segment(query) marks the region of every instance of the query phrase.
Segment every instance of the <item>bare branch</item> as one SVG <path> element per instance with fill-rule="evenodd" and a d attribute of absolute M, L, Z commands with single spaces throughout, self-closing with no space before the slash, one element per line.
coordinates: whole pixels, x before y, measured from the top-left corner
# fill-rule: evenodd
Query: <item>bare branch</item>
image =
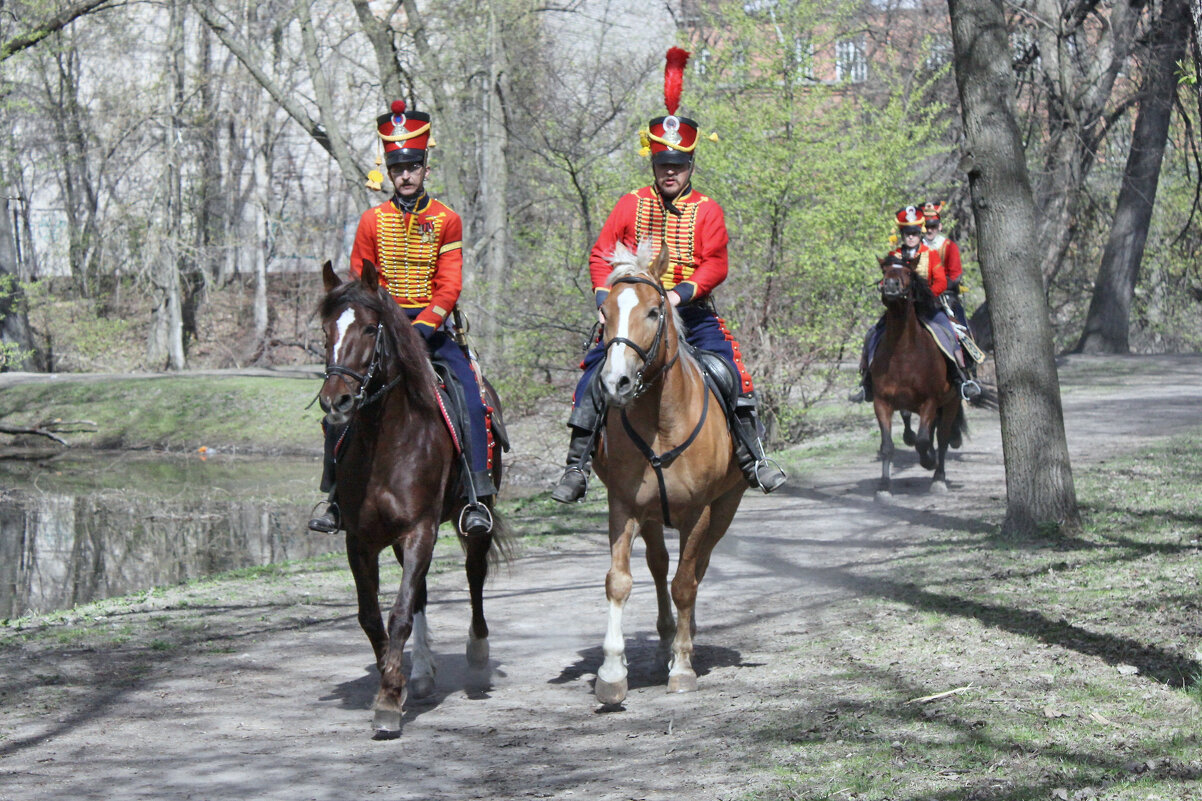
<path fill-rule="evenodd" d="M 33 46 L 48 36 L 64 28 L 78 18 L 92 12 L 123 5 L 112 0 L 80 0 L 37 25 L 32 29 L 5 42 L 0 47 L 0 63 L 16 53 Z"/>

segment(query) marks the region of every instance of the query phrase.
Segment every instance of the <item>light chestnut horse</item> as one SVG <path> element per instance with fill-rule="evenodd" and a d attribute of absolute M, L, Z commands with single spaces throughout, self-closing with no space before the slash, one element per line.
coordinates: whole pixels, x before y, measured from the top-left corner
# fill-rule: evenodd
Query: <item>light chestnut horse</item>
<path fill-rule="evenodd" d="M 608 625 L 603 647 L 604 659 L 595 684 L 595 695 L 602 704 L 613 705 L 624 701 L 628 688 L 622 618 L 632 587 L 630 556 L 634 538 L 642 535 L 658 601 L 657 627 L 662 648 L 671 640 L 667 688 L 671 692 L 695 691 L 698 679 L 693 667 L 696 596 L 714 548 L 732 521 L 746 487 L 734 456 L 732 439 L 718 398 L 712 396 L 697 362 L 685 351 L 680 321 L 658 277 L 667 265 L 665 248 L 652 263 L 649 243 L 642 244 L 636 256 L 620 244 L 611 260 L 615 267 L 608 280 L 611 291 L 601 307 L 605 322 L 606 359 L 600 369 L 603 389 L 609 408 L 606 425 L 594 464 L 597 474 L 607 486 L 611 564 L 606 579 Z M 669 556 L 664 537 L 665 524 L 679 531 L 679 558 L 669 597 L 668 585 Z"/>

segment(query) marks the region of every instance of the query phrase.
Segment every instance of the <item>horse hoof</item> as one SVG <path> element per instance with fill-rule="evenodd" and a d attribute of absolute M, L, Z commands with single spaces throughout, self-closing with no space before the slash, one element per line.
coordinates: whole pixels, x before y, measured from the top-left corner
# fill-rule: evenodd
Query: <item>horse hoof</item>
<path fill-rule="evenodd" d="M 401 712 L 397 710 L 387 710 L 377 709 L 374 714 L 373 727 L 373 739 L 381 740 L 398 738 L 401 733 Z"/>
<path fill-rule="evenodd" d="M 488 667 L 489 657 L 489 643 L 486 637 L 479 639 L 469 639 L 466 649 L 466 658 L 469 666 L 477 671 Z"/>
<path fill-rule="evenodd" d="M 936 480 L 931 483 L 930 492 L 933 494 L 944 494 L 948 493 L 948 487 L 945 481 Z"/>
<path fill-rule="evenodd" d="M 875 494 L 875 501 L 882 503 L 891 503 L 893 499 L 893 496 L 891 492 L 887 490 L 878 490 Z"/>
<path fill-rule="evenodd" d="M 917 440 L 916 434 L 911 431 L 906 431 L 903 435 L 903 441 L 906 446 L 913 446 Z"/>
<path fill-rule="evenodd" d="M 667 690 L 670 693 L 680 693 L 697 691 L 698 685 L 698 681 L 695 674 L 679 674 L 677 675 L 669 676 Z"/>
<path fill-rule="evenodd" d="M 607 682 L 598 677 L 595 684 L 595 696 L 600 703 L 608 705 L 614 705 L 619 704 L 626 699 L 628 688 L 628 680 L 624 677 L 616 682 Z"/>
<path fill-rule="evenodd" d="M 411 680 L 408 686 L 411 695 L 415 698 L 423 698 L 431 696 L 435 689 L 435 681 L 433 677 L 429 676 L 419 676 Z"/>

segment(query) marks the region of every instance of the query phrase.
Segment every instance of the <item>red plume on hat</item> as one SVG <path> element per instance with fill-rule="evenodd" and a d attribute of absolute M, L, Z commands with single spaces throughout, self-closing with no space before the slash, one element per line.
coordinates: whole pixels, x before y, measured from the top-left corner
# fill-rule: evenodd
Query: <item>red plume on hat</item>
<path fill-rule="evenodd" d="M 690 53 L 678 47 L 672 47 L 667 51 L 665 67 L 664 92 L 665 105 L 669 115 L 675 115 L 679 105 L 683 86 L 683 73 L 689 57 Z"/>

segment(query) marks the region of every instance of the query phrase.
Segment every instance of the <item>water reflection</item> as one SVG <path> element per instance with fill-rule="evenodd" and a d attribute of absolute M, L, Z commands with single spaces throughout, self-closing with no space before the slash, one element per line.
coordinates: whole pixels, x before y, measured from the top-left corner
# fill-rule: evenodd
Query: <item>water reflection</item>
<path fill-rule="evenodd" d="M 304 523 L 316 498 L 317 461 L 304 459 L 252 460 L 241 459 L 75 455 L 50 462 L 0 462 L 0 619 L 72 607 L 77 604 L 202 577 L 235 568 L 308 557 L 342 548 L 341 537 L 308 534 Z"/>

